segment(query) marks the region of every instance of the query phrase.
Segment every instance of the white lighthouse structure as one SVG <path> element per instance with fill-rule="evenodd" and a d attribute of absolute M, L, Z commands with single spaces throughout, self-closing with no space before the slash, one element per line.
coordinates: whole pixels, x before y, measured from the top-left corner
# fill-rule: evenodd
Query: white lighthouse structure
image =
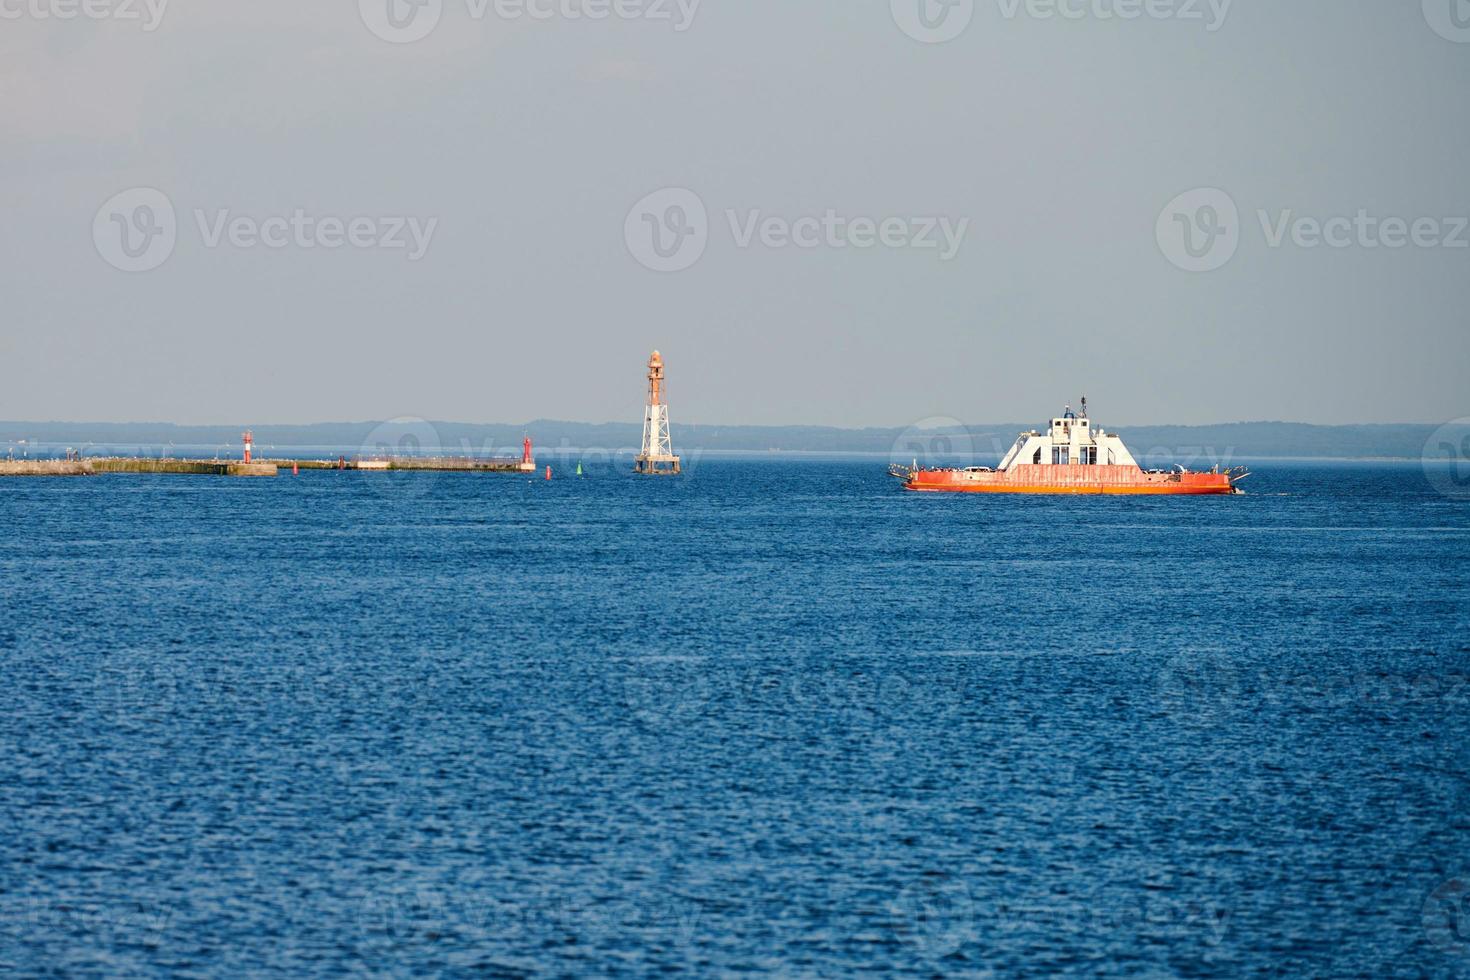
<path fill-rule="evenodd" d="M 675 475 L 681 473 L 681 460 L 673 452 L 669 426 L 668 407 L 664 398 L 664 366 L 660 352 L 653 351 L 648 366 L 648 398 L 641 451 L 635 462 L 635 472 L 642 474 L 659 475 Z"/>

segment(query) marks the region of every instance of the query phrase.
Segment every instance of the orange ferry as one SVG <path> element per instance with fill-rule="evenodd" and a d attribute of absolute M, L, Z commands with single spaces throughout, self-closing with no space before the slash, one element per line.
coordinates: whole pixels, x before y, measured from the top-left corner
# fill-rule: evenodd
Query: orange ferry
<path fill-rule="evenodd" d="M 1088 420 L 1085 397 L 1080 411 L 1074 414 L 1068 406 L 1061 417 L 1053 418 L 1048 432 L 1023 431 L 998 467 L 972 466 L 961 468 L 930 469 L 893 465 L 889 472 L 904 481 L 904 489 L 919 492 L 1142 495 L 1223 495 L 1243 492 L 1236 485 L 1250 474 L 1243 469 L 1191 472 L 1179 465 L 1170 471 L 1141 469 L 1118 435 L 1108 433 Z"/>

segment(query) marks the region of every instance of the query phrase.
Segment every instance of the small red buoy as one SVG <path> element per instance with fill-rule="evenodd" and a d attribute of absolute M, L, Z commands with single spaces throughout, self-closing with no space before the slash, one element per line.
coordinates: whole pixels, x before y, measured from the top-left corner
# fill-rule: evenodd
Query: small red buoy
<path fill-rule="evenodd" d="M 297 461 L 293 461 L 292 468 L 292 475 L 299 475 L 299 470 Z"/>
<path fill-rule="evenodd" d="M 545 471 L 545 480 L 549 482 L 552 478 L 552 468 L 548 465 Z"/>

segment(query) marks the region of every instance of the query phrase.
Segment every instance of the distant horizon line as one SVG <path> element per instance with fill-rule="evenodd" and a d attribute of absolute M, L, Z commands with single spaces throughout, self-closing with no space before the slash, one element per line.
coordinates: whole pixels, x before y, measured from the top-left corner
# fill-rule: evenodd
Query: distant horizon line
<path fill-rule="evenodd" d="M 321 420 L 309 422 L 179 422 L 155 420 L 129 420 L 123 421 L 44 419 L 0 419 L 2 426 L 151 426 L 181 428 L 301 428 L 421 423 L 492 428 L 524 428 L 538 424 L 572 426 L 641 426 L 643 422 L 622 420 L 592 421 L 543 417 L 519 422 L 495 421 L 471 421 L 400 416 L 394 418 L 342 420 Z M 959 426 L 963 428 L 1013 426 L 1026 427 L 1027 423 L 1014 421 L 968 422 L 953 418 L 945 424 L 836 425 L 828 423 L 767 423 L 670 421 L 673 427 L 767 429 L 819 429 L 846 432 L 918 430 L 933 431 Z M 1113 429 L 1142 428 L 1196 429 L 1252 425 L 1286 425 L 1316 428 L 1346 428 L 1436 426 L 1457 420 L 1370 422 L 1309 422 L 1280 419 L 1257 419 L 1195 423 L 1128 423 L 1117 425 Z M 937 421 L 932 417 L 922 421 Z"/>

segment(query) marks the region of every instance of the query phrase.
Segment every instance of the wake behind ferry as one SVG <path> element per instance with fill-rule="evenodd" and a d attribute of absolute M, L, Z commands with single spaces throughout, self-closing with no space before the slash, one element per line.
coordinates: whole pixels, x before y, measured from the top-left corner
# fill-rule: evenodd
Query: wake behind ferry
<path fill-rule="evenodd" d="M 1178 465 L 1169 471 L 1141 469 L 1119 437 L 1091 424 L 1084 397 L 1077 413 L 1068 406 L 1061 416 L 1052 419 L 1049 430 L 1023 432 L 996 469 L 983 466 L 927 469 L 917 466 L 892 465 L 889 473 L 904 481 L 904 490 L 924 492 L 1155 495 L 1221 495 L 1242 493 L 1237 484 L 1250 475 L 1242 468 L 1193 473 Z"/>

